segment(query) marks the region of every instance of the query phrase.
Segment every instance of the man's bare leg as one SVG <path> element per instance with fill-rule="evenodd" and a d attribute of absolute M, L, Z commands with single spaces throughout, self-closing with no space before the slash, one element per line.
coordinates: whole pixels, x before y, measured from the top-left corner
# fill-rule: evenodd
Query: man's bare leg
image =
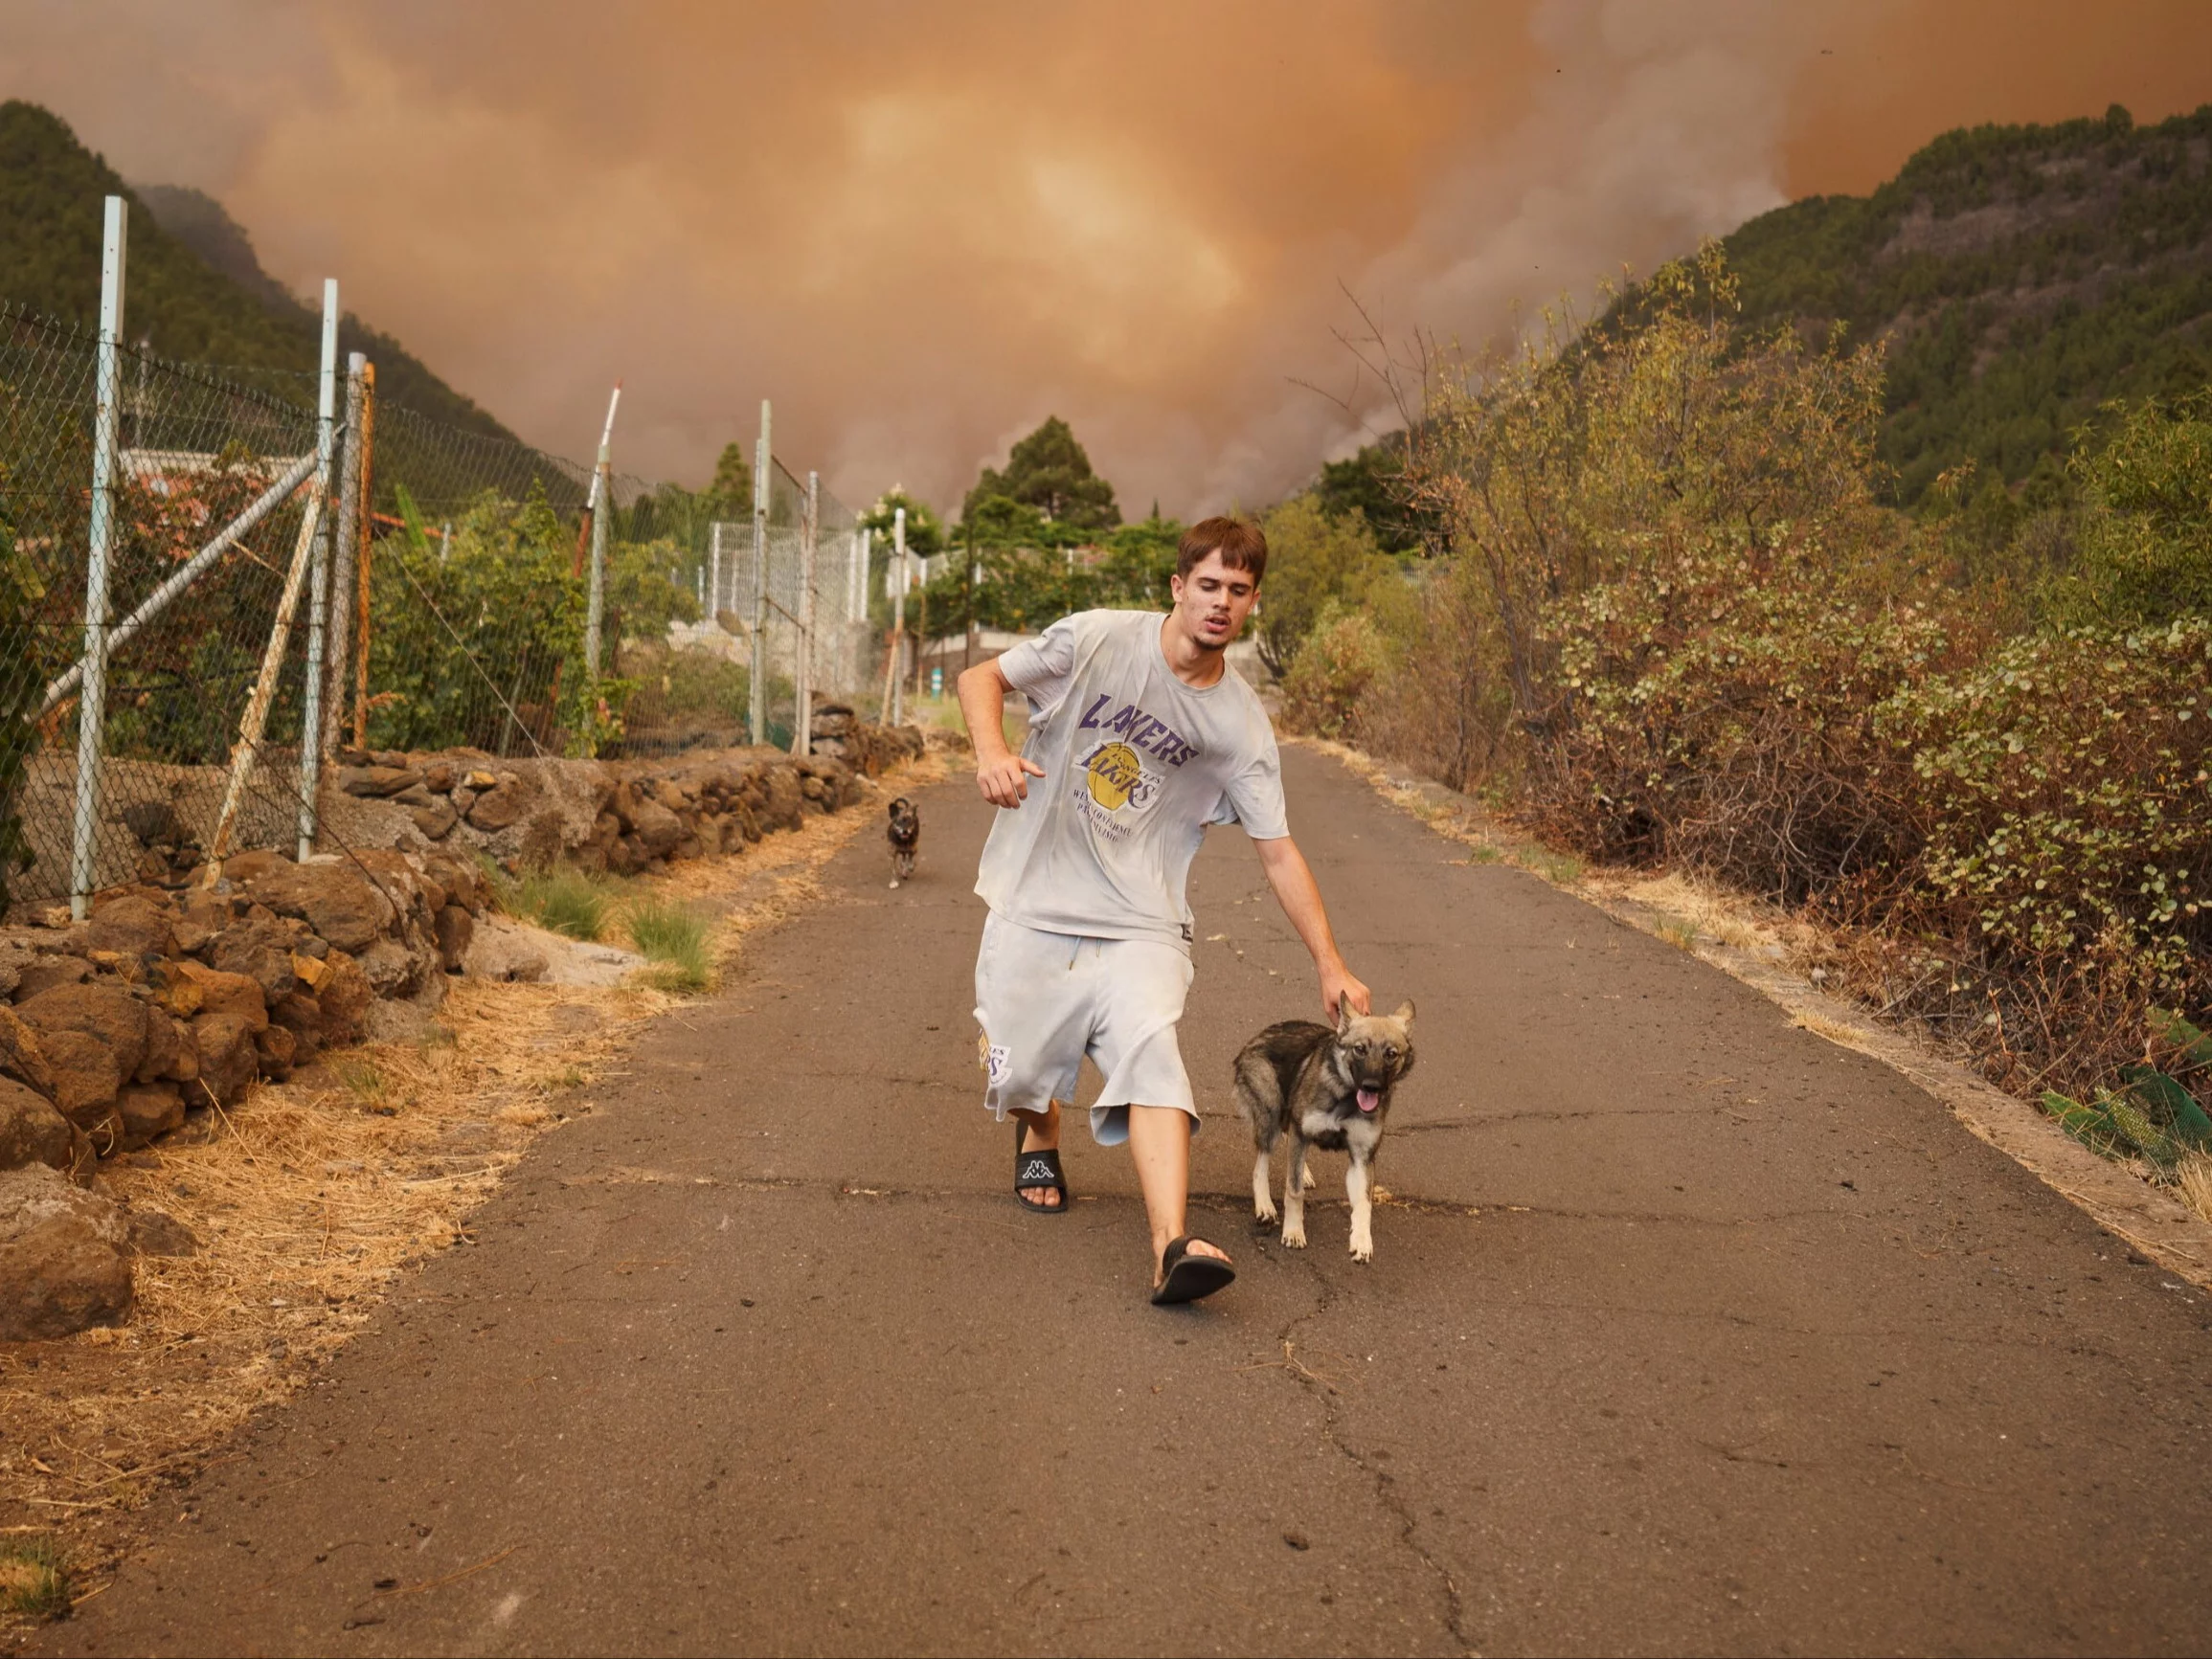
<path fill-rule="evenodd" d="M 1132 1105 L 1129 1109 L 1129 1145 L 1144 1199 L 1150 1227 L 1154 1288 L 1158 1289 L 1162 1278 L 1161 1259 L 1169 1241 L 1186 1232 L 1190 1117 L 1179 1109 Z M 1193 1240 L 1189 1253 L 1229 1260 L 1227 1253 L 1204 1241 Z"/>
<path fill-rule="evenodd" d="M 1056 1098 L 1050 1103 L 1048 1111 L 1041 1113 L 1015 1109 L 1011 1113 L 1025 1128 L 1019 1150 L 1023 1152 L 1056 1149 L 1061 1130 L 1061 1103 Z M 1023 1197 L 1047 1208 L 1058 1208 L 1062 1199 L 1057 1187 L 1045 1186 L 1019 1189 Z"/>

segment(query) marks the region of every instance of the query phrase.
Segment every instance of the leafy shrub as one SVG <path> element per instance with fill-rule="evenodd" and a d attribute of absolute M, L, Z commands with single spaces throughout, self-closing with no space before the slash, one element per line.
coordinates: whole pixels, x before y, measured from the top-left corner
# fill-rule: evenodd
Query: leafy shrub
<path fill-rule="evenodd" d="M 537 748 L 589 754 L 620 729 L 628 683 L 605 677 L 594 683 L 583 668 L 586 586 L 573 572 L 574 539 L 539 488 L 521 504 L 487 489 L 453 522 L 450 533 L 432 537 L 404 488 L 397 493 L 405 529 L 377 543 L 373 559 L 370 662 L 372 748 L 416 749 L 471 746 L 503 755 Z"/>
<path fill-rule="evenodd" d="M 1877 567 L 1851 572 L 1824 543 L 1779 526 L 1763 539 L 1727 528 L 1682 545 L 1650 547 L 1618 576 L 1561 604 L 1552 625 L 1567 699 L 1525 781 L 1530 815 L 1544 831 L 1598 857 L 1684 863 L 1787 902 L 1800 901 L 1862 871 L 1909 855 L 1885 788 L 1889 760 L 1874 729 L 1875 712 L 1889 696 L 1955 658 L 1957 619 L 1885 594 Z"/>
<path fill-rule="evenodd" d="M 1924 527 L 1876 504 L 1874 434 L 1883 395 L 1879 360 L 1738 331 L 1731 279 L 1711 254 L 1667 269 L 1604 328 L 1538 347 L 1441 390 L 1411 439 L 1417 487 L 1449 523 L 1452 554 L 1362 607 L 1373 644 L 1336 615 L 1307 639 L 1313 670 L 1285 701 L 1291 721 L 1334 728 L 1461 788 L 1478 787 L 1547 837 L 1598 859 L 1686 866 L 1818 911 L 1832 924 L 1844 981 L 1963 1041 L 1993 1077 L 2032 1096 L 2069 1089 L 2109 1144 L 2169 1164 L 2195 1146 L 2181 1103 L 2208 1073 L 2166 1088 L 2142 1073 L 2163 1009 L 2193 1016 L 2212 1001 L 2212 398 L 2129 412 L 2075 460 L 2077 501 L 2014 513 L 1953 479 Z M 2041 628 L 2020 588 L 2062 560 L 1999 546 L 2064 511 L 2069 570 L 2044 586 Z"/>
<path fill-rule="evenodd" d="M 1387 665 L 1386 644 L 1371 619 L 1363 613 L 1345 611 L 1333 599 L 1324 603 L 1309 636 L 1292 664 L 1283 687 L 1283 718 L 1293 729 L 1339 739 L 1350 733 L 1366 692 Z"/>
<path fill-rule="evenodd" d="M 1391 569 L 1363 515 L 1326 513 L 1315 493 L 1307 492 L 1289 499 L 1263 516 L 1261 526 L 1269 544 L 1269 561 L 1253 632 L 1259 655 L 1269 670 L 1279 678 L 1287 673 L 1305 641 L 1324 622 L 1323 612 L 1333 603 L 1355 601 L 1367 585 Z"/>

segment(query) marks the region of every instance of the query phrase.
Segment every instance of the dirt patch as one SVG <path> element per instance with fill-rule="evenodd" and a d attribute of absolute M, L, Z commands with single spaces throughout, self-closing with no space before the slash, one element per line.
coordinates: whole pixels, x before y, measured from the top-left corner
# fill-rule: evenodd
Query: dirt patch
<path fill-rule="evenodd" d="M 469 1216 L 538 1135 L 591 1109 L 594 1076 L 655 1017 L 684 1000 L 650 987 L 459 980 L 420 1041 L 373 1042 L 335 1054 L 208 1117 L 205 1132 L 189 1144 L 179 1135 L 102 1167 L 108 1188 L 166 1253 L 139 1258 L 137 1313 L 126 1327 L 0 1350 L 0 1536 L 57 1538 L 79 1598 L 99 1593 L 106 1568 L 133 1540 L 133 1515 L 155 1491 L 218 1461 L 225 1442 L 257 1411 L 284 1400 L 372 1317 L 392 1286 L 430 1253 L 470 1244 Z M 679 863 L 670 877 L 640 879 L 638 889 L 709 908 L 718 918 L 713 947 L 727 965 L 752 930 L 784 917 L 815 892 L 814 871 L 852 837 L 879 826 L 866 809 L 814 817 L 733 857 Z M 944 767 L 934 755 L 896 774 L 901 788 L 932 781 Z"/>

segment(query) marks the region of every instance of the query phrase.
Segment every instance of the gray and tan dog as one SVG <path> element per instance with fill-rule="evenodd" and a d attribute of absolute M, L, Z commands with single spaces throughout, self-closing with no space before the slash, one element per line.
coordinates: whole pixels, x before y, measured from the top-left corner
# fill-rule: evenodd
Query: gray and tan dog
<path fill-rule="evenodd" d="M 1414 1056 L 1410 1035 L 1414 1010 L 1410 999 L 1389 1016 L 1357 1016 L 1342 1004 L 1337 1028 L 1307 1020 L 1283 1021 L 1265 1028 L 1241 1050 L 1234 1063 L 1235 1092 L 1253 1126 L 1257 1152 L 1253 1179 L 1255 1217 L 1272 1223 L 1278 1214 L 1271 1194 L 1270 1164 L 1273 1148 L 1287 1132 L 1291 1145 L 1284 1193 L 1282 1243 L 1288 1247 L 1304 1248 L 1304 1192 L 1314 1181 L 1305 1164 L 1309 1149 L 1343 1150 L 1350 1155 L 1346 1185 L 1351 1210 L 1350 1253 L 1357 1262 L 1373 1260 L 1372 1201 L 1374 1165 L 1395 1086 L 1411 1067 Z"/>

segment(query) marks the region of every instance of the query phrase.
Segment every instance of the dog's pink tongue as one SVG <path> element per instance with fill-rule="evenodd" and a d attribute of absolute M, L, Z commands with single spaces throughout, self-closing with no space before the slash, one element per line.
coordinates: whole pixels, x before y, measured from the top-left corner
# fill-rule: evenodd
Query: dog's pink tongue
<path fill-rule="evenodd" d="M 1379 1090 L 1362 1087 L 1356 1090 L 1357 1107 L 1364 1112 L 1371 1112 L 1377 1110 L 1379 1105 Z"/>

